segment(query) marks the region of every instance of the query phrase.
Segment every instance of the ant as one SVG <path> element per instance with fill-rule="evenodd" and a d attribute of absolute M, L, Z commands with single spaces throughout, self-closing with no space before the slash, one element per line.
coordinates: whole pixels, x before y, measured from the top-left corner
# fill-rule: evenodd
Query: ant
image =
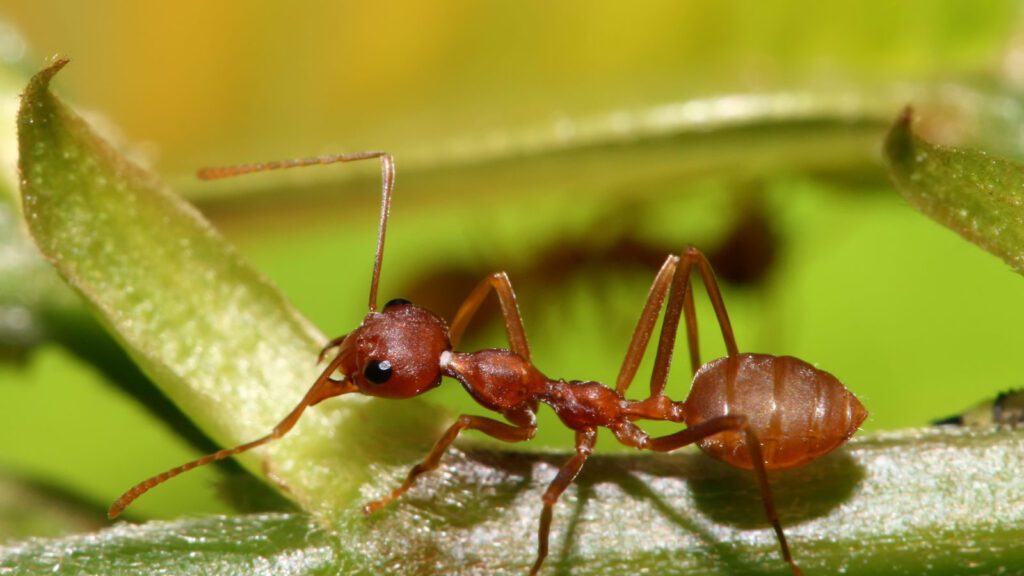
<path fill-rule="evenodd" d="M 553 509 L 561 494 L 579 474 L 596 444 L 598 428 L 606 427 L 621 444 L 666 453 L 696 443 L 708 454 L 733 466 L 756 472 L 765 512 L 777 536 L 783 558 L 796 576 L 801 571 L 792 557 L 775 508 L 766 471 L 803 465 L 828 453 L 850 439 L 867 415 L 865 408 L 834 376 L 794 357 L 739 352 L 714 273 L 705 255 L 693 246 L 666 258 L 655 278 L 613 389 L 597 382 L 550 379 L 533 366 L 529 347 L 510 279 L 503 271 L 486 276 L 467 297 L 449 326 L 439 316 L 404 299 L 392 299 L 378 311 L 377 292 L 395 173 L 393 157 L 383 151 L 203 169 L 198 177 L 212 179 L 293 167 L 379 159 L 382 173 L 382 203 L 367 314 L 355 331 L 329 341 L 319 354 L 319 361 L 338 350 L 298 405 L 266 436 L 198 459 L 145 480 L 124 493 L 111 506 L 107 514 L 112 520 L 139 496 L 159 484 L 188 470 L 253 449 L 289 433 L 306 408 L 332 397 L 353 392 L 385 398 L 411 398 L 439 386 L 444 375 L 458 380 L 477 403 L 503 416 L 506 421 L 462 414 L 447 430 L 398 488 L 363 507 L 364 514 L 374 513 L 405 494 L 422 474 L 437 468 L 444 453 L 463 430 L 476 430 L 504 442 L 522 442 L 534 438 L 539 403 L 552 407 L 562 422 L 575 431 L 575 454 L 563 465 L 543 495 L 536 558 L 529 574 L 537 575 L 547 554 Z M 510 348 L 457 352 L 457 344 L 480 305 L 493 292 L 500 303 Z M 728 352 L 726 356 L 701 365 L 690 272 L 698 269 L 715 312 Z M 681 314 L 685 319 L 693 378 L 691 392 L 685 402 L 676 402 L 664 395 Z M 667 302 L 648 395 L 644 400 L 627 400 L 624 395 L 633 381 L 667 296 Z M 634 422 L 642 419 L 686 423 L 687 429 L 652 438 Z"/>

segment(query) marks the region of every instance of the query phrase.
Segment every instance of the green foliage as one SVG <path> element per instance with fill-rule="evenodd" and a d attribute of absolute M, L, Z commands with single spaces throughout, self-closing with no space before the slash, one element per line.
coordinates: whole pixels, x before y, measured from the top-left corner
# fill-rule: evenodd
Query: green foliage
<path fill-rule="evenodd" d="M 554 375 L 610 379 L 651 275 L 611 270 L 621 279 L 595 290 L 584 271 L 566 288 L 548 276 L 529 285 L 529 262 L 575 234 L 598 245 L 618 229 L 604 224 L 638 215 L 639 240 L 674 251 L 684 242 L 719 242 L 744 198 L 762 199 L 785 251 L 766 282 L 751 289 L 725 288 L 742 348 L 800 355 L 840 375 L 872 411 L 871 427 L 907 426 L 945 415 L 992 390 L 1018 385 L 1014 338 L 991 339 L 994 327 L 1024 325 L 1013 316 L 1020 282 L 903 208 L 887 186 L 876 154 L 892 115 L 910 99 L 937 125 L 1008 157 L 1024 156 L 1015 128 L 1023 107 L 1011 88 L 980 81 L 922 82 L 948 66 L 973 71 L 998 43 L 1010 18 L 987 17 L 984 35 L 961 24 L 975 20 L 930 10 L 917 28 L 890 35 L 899 41 L 957 34 L 936 51 L 926 41 L 879 66 L 879 43 L 850 48 L 851 84 L 837 88 L 779 83 L 744 96 L 705 96 L 729 81 L 663 92 L 680 103 L 548 123 L 459 146 L 423 145 L 399 156 L 400 181 L 382 293 L 397 297 L 421 271 L 477 261 L 472 280 L 496 267 L 512 268 L 539 364 Z M 25 213 L 41 249 L 143 370 L 143 375 L 55 281 L 17 226 L 17 206 L 0 203 L 0 242 L 24 257 L 0 272 L 0 307 L 29 312 L 32 323 L 0 324 L 0 336 L 30 364 L 2 369 L 28 385 L 5 391 L 7 425 L 21 433 L 3 453 L 28 454 L 33 480 L 0 478 L 0 538 L 93 529 L 88 519 L 129 483 L 192 454 L 146 431 L 168 424 L 202 450 L 242 442 L 263 435 L 297 402 L 317 370 L 311 359 L 324 338 L 303 315 L 343 333 L 359 321 L 375 221 L 376 170 L 309 171 L 290 180 L 269 178 L 185 191 L 258 264 L 252 268 L 203 218 L 150 175 L 127 162 L 46 89 L 56 66 L 35 79 L 26 94 L 20 132 Z M 233 489 L 258 501 L 195 505 L 198 510 L 243 513 L 169 523 L 121 524 L 100 532 L 10 545 L 0 555 L 0 572 L 151 573 L 522 572 L 532 559 L 540 493 L 564 456 L 457 450 L 404 501 L 378 517 L 363 520 L 356 507 L 395 484 L 446 423 L 436 404 L 473 410 L 455 385 L 435 404 L 332 400 L 310 411 L 287 439 L 242 459 L 246 467 L 297 502 L 302 512 L 251 513 L 282 508 L 258 488 Z M 909 433 L 856 440 L 849 449 L 811 467 L 772 476 L 797 559 L 809 573 L 988 574 L 1018 567 L 1019 511 L 1020 434 Z M 595 458 L 555 512 L 553 573 L 785 573 L 751 478 L 697 455 Z M 908 132 L 888 150 L 900 183 L 939 214 L 978 210 L 960 229 L 1002 230 L 978 242 L 1000 244 L 1014 208 L 974 193 L 1015 183 L 1011 165 L 932 145 Z M 138 518 L 189 513 L 181 498 L 147 509 L 174 490 L 209 495 L 209 470 L 158 488 L 135 508 Z M 984 288 L 985 299 L 969 298 L 942 320 L 947 332 L 920 322 L 945 309 L 968 281 Z M 793 46 L 796 71 L 812 65 L 823 39 L 809 33 Z M 727 45 L 710 53 L 709 73 L 745 61 Z M 542 413 L 541 441 L 561 445 L 558 422 Z M 757 57 L 745 67 L 761 69 L 761 41 L 751 36 Z M 76 479 L 98 468 L 104 477 L 87 485 Z M 673 395 L 685 393 L 683 372 L 670 383 Z M 950 281 L 949 262 L 957 262 L 959 285 Z M 886 85 L 891 74 L 919 82 Z M 720 343 L 706 340 L 705 354 L 714 355 Z M 287 301 L 261 274 L 283 286 Z M 122 390 L 150 406 L 145 413 Z M 51 342 L 74 352 L 69 361 Z M 59 488 L 39 490 L 51 476 Z"/>
<path fill-rule="evenodd" d="M 893 125 L 885 141 L 885 155 L 895 182 L 905 198 L 930 217 L 1004 260 L 1020 273 L 1024 273 L 1024 165 L 981 151 L 935 145 L 913 131 L 913 112 L 908 108 Z"/>

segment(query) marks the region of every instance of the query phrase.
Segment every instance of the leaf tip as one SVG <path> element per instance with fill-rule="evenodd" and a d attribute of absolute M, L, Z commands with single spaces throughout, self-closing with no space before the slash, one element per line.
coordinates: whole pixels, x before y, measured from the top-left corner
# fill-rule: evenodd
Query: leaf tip
<path fill-rule="evenodd" d="M 71 58 L 57 54 L 51 58 L 51 63 L 46 70 L 51 70 L 55 73 L 61 69 L 70 62 L 70 59 Z"/>
<path fill-rule="evenodd" d="M 18 154 L 18 167 L 21 184 L 21 192 L 25 215 L 31 232 L 34 212 L 27 207 L 32 205 L 29 189 L 33 173 L 31 168 L 37 163 L 40 150 L 38 146 L 32 146 L 43 139 L 41 135 L 46 131 L 53 111 L 53 102 L 49 97 L 49 85 L 53 77 L 65 66 L 69 63 L 69 58 L 55 57 L 49 65 L 31 77 L 21 97 L 20 107 L 17 114 Z"/>
<path fill-rule="evenodd" d="M 50 82 L 55 75 L 70 62 L 70 59 L 65 57 L 55 57 L 51 64 L 33 76 L 28 85 L 23 95 L 23 98 L 28 97 L 41 90 L 47 88 Z"/>
<path fill-rule="evenodd" d="M 51 80 L 60 70 L 70 62 L 69 58 L 58 57 L 53 60 L 51 64 L 34 75 L 30 80 L 21 96 L 21 103 L 18 114 L 19 140 L 20 145 L 24 145 L 24 137 L 30 125 L 41 119 L 40 116 L 44 114 L 45 105 L 41 102 L 48 89 Z M 19 158 L 19 164 L 24 164 L 24 159 L 20 153 Z"/>

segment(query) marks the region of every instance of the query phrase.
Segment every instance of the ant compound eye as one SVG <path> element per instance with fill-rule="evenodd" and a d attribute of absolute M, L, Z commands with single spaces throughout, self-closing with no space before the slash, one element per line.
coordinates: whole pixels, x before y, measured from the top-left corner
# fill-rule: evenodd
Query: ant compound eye
<path fill-rule="evenodd" d="M 375 384 L 382 384 L 389 380 L 392 375 L 393 370 L 390 361 L 384 360 L 382 361 L 372 361 L 364 368 L 364 375 L 367 380 Z"/>
<path fill-rule="evenodd" d="M 384 309 L 390 308 L 390 307 L 398 305 L 408 305 L 412 303 L 408 300 L 403 298 L 395 298 L 390 300 L 385 304 Z"/>

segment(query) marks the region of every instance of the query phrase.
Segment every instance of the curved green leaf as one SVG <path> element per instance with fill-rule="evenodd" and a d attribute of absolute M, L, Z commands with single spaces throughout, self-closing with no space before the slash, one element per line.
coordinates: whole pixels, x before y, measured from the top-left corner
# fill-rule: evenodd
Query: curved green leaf
<path fill-rule="evenodd" d="M 229 446 L 266 434 L 303 395 L 317 374 L 316 352 L 326 339 L 286 302 L 280 293 L 238 255 L 192 207 L 172 194 L 152 175 L 121 158 L 76 115 L 47 91 L 51 80 L 67 61 L 59 61 L 33 78 L 23 96 L 18 124 L 24 213 L 37 244 L 64 277 L 91 304 L 95 312 L 152 380 L 212 437 Z M 293 434 L 265 452 L 262 462 L 245 459 L 251 470 L 269 476 L 305 508 L 332 511 L 344 508 L 367 478 L 369 464 L 402 453 L 409 438 L 431 437 L 417 427 L 434 428 L 437 412 L 418 402 L 395 403 L 380 412 L 382 422 L 352 424 L 353 407 L 367 402 L 346 398 L 309 412 Z M 359 434 L 341 432 L 348 427 L 363 431 Z"/>
<path fill-rule="evenodd" d="M 925 214 L 969 240 L 1003 259 L 1019 272 L 1024 274 L 1024 165 L 977 150 L 962 149 L 934 144 L 917 134 L 913 128 L 913 114 L 908 107 L 893 125 L 885 141 L 884 152 L 894 182 L 905 198 Z"/>

